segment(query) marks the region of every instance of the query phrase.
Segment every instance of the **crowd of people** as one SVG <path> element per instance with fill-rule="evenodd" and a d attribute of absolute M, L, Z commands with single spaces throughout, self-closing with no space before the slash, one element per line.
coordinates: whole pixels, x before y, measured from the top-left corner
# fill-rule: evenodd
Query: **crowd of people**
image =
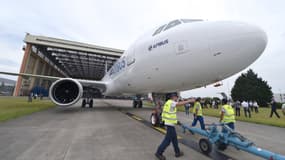
<path fill-rule="evenodd" d="M 35 101 L 38 97 L 41 101 L 43 98 L 43 94 L 39 94 L 39 95 L 36 93 L 31 92 L 28 96 L 28 102 L 32 102 L 33 98 Z"/>
<path fill-rule="evenodd" d="M 240 117 L 241 115 L 242 110 L 243 110 L 244 116 L 248 118 L 250 118 L 252 117 L 252 113 L 259 113 L 259 107 L 260 107 L 257 101 L 256 100 L 250 101 L 244 101 L 246 100 L 241 101 L 237 100 L 238 101 L 231 101 L 227 102 L 233 107 L 235 112 L 235 116 Z M 222 103 L 222 101 L 218 99 L 212 100 L 207 102 L 205 99 L 198 98 L 202 108 L 208 108 L 219 109 L 219 105 L 223 104 Z M 280 116 L 277 111 L 277 104 L 274 99 L 268 105 L 271 109 L 271 111 L 269 115 L 270 119 L 275 113 L 276 117 L 280 118 Z M 185 104 L 185 112 L 187 116 L 189 116 L 189 112 L 191 107 L 194 106 L 194 102 L 193 104 L 189 103 L 190 104 Z M 285 117 L 285 102 L 282 106 L 282 112 L 284 115 Z"/>

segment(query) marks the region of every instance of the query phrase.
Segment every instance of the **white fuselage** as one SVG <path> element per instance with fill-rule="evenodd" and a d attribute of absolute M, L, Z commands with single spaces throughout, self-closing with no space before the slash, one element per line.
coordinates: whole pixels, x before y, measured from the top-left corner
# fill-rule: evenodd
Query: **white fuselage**
<path fill-rule="evenodd" d="M 190 23 L 182 23 L 169 29 L 152 36 L 154 31 L 143 36 L 139 39 L 125 51 L 121 58 L 117 62 L 108 72 L 102 80 L 107 83 L 107 89 L 104 94 L 107 95 L 130 94 L 138 94 L 154 92 L 165 92 L 180 91 L 192 89 L 207 85 L 224 79 L 242 70 L 247 67 L 252 63 L 261 55 L 265 48 L 267 43 L 267 38 L 265 33 L 257 27 L 245 23 L 224 21 L 217 22 L 205 21 L 198 21 Z"/>

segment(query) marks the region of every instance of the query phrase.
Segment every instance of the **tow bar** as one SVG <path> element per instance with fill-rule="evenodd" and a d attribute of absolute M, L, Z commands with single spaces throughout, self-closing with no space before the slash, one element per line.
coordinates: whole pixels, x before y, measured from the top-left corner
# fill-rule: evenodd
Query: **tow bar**
<path fill-rule="evenodd" d="M 204 154 L 209 154 L 212 150 L 212 146 L 214 145 L 220 150 L 224 150 L 229 146 L 235 147 L 236 149 L 245 151 L 251 154 L 270 160 L 285 160 L 285 156 L 283 155 L 278 154 L 255 146 L 254 143 L 238 133 L 233 131 L 233 130 L 223 123 L 212 123 L 214 124 L 207 125 L 207 129 L 203 130 L 199 128 L 191 127 L 184 124 L 179 124 L 182 128 L 184 133 L 188 131 L 192 134 L 198 134 L 204 137 L 206 137 L 199 140 L 199 146 L 201 150 Z"/>

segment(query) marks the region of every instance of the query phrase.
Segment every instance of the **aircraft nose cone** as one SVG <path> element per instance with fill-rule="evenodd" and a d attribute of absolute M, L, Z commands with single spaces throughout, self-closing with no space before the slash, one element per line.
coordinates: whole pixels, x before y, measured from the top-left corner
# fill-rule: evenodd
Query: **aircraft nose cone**
<path fill-rule="evenodd" d="M 265 32 L 260 28 L 256 26 L 245 23 L 233 22 L 226 22 L 222 23 L 216 23 L 210 35 L 210 53 L 212 57 L 213 55 L 213 60 L 215 64 L 220 63 L 227 67 L 224 72 L 229 74 L 220 77 L 227 77 L 227 76 L 242 70 L 249 66 L 251 64 L 262 54 L 266 47 L 267 43 L 267 36 Z M 224 69 L 222 68 L 216 68 L 219 69 Z"/>
<path fill-rule="evenodd" d="M 268 41 L 266 33 L 259 27 L 254 25 L 246 24 L 244 24 L 244 23 L 240 25 L 240 34 L 245 36 L 242 39 L 241 37 L 241 41 L 245 39 L 249 39 L 246 41 L 250 41 L 252 42 L 246 45 L 251 45 L 256 47 L 258 53 L 258 49 L 261 55 L 266 46 Z"/>
<path fill-rule="evenodd" d="M 262 54 L 267 44 L 267 36 L 265 32 L 260 28 L 256 26 L 245 23 L 233 22 L 226 22 L 217 24 L 214 31 L 210 36 L 211 53 L 221 52 L 225 56 L 229 58 L 233 58 L 234 59 L 239 57 L 250 58 L 246 60 L 254 61 L 256 59 Z"/>
<path fill-rule="evenodd" d="M 259 57 L 262 54 L 266 47 L 268 41 L 266 33 L 259 27 L 258 27 L 254 25 L 247 24 L 243 24 L 240 28 L 240 37 L 238 34 L 236 39 L 239 43 L 239 47 L 243 48 L 245 49 L 241 52 L 239 53 L 241 54 L 245 57 L 247 57 L 253 61 Z"/>
<path fill-rule="evenodd" d="M 256 26 L 249 26 L 249 36 L 252 36 L 252 45 L 256 46 L 257 52 L 259 52 L 261 55 L 265 49 L 267 45 L 268 39 L 266 33 L 260 28 Z"/>

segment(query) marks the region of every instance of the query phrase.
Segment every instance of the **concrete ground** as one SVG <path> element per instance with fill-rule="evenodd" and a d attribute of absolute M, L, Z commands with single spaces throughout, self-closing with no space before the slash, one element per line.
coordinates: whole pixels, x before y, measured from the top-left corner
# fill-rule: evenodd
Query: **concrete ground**
<path fill-rule="evenodd" d="M 127 106 L 131 103 L 128 101 L 94 100 L 95 108 L 80 108 L 78 104 L 69 108 L 55 108 L 40 112 L 3 123 L 0 123 L 0 160 L 76 160 L 80 159 L 89 160 L 150 160 L 155 159 L 154 153 L 158 145 L 163 138 L 162 134 L 140 122 L 135 120 L 118 110 L 115 106 Z M 196 150 L 188 147 L 180 143 L 180 148 L 184 151 L 185 156 L 178 159 L 181 160 L 198 159 L 202 160 L 211 159 L 203 155 Z M 175 159 L 172 145 L 164 152 L 168 160 Z M 127 109 L 128 110 L 140 113 L 143 115 L 148 115 L 150 111 L 146 109 L 141 110 Z"/>

